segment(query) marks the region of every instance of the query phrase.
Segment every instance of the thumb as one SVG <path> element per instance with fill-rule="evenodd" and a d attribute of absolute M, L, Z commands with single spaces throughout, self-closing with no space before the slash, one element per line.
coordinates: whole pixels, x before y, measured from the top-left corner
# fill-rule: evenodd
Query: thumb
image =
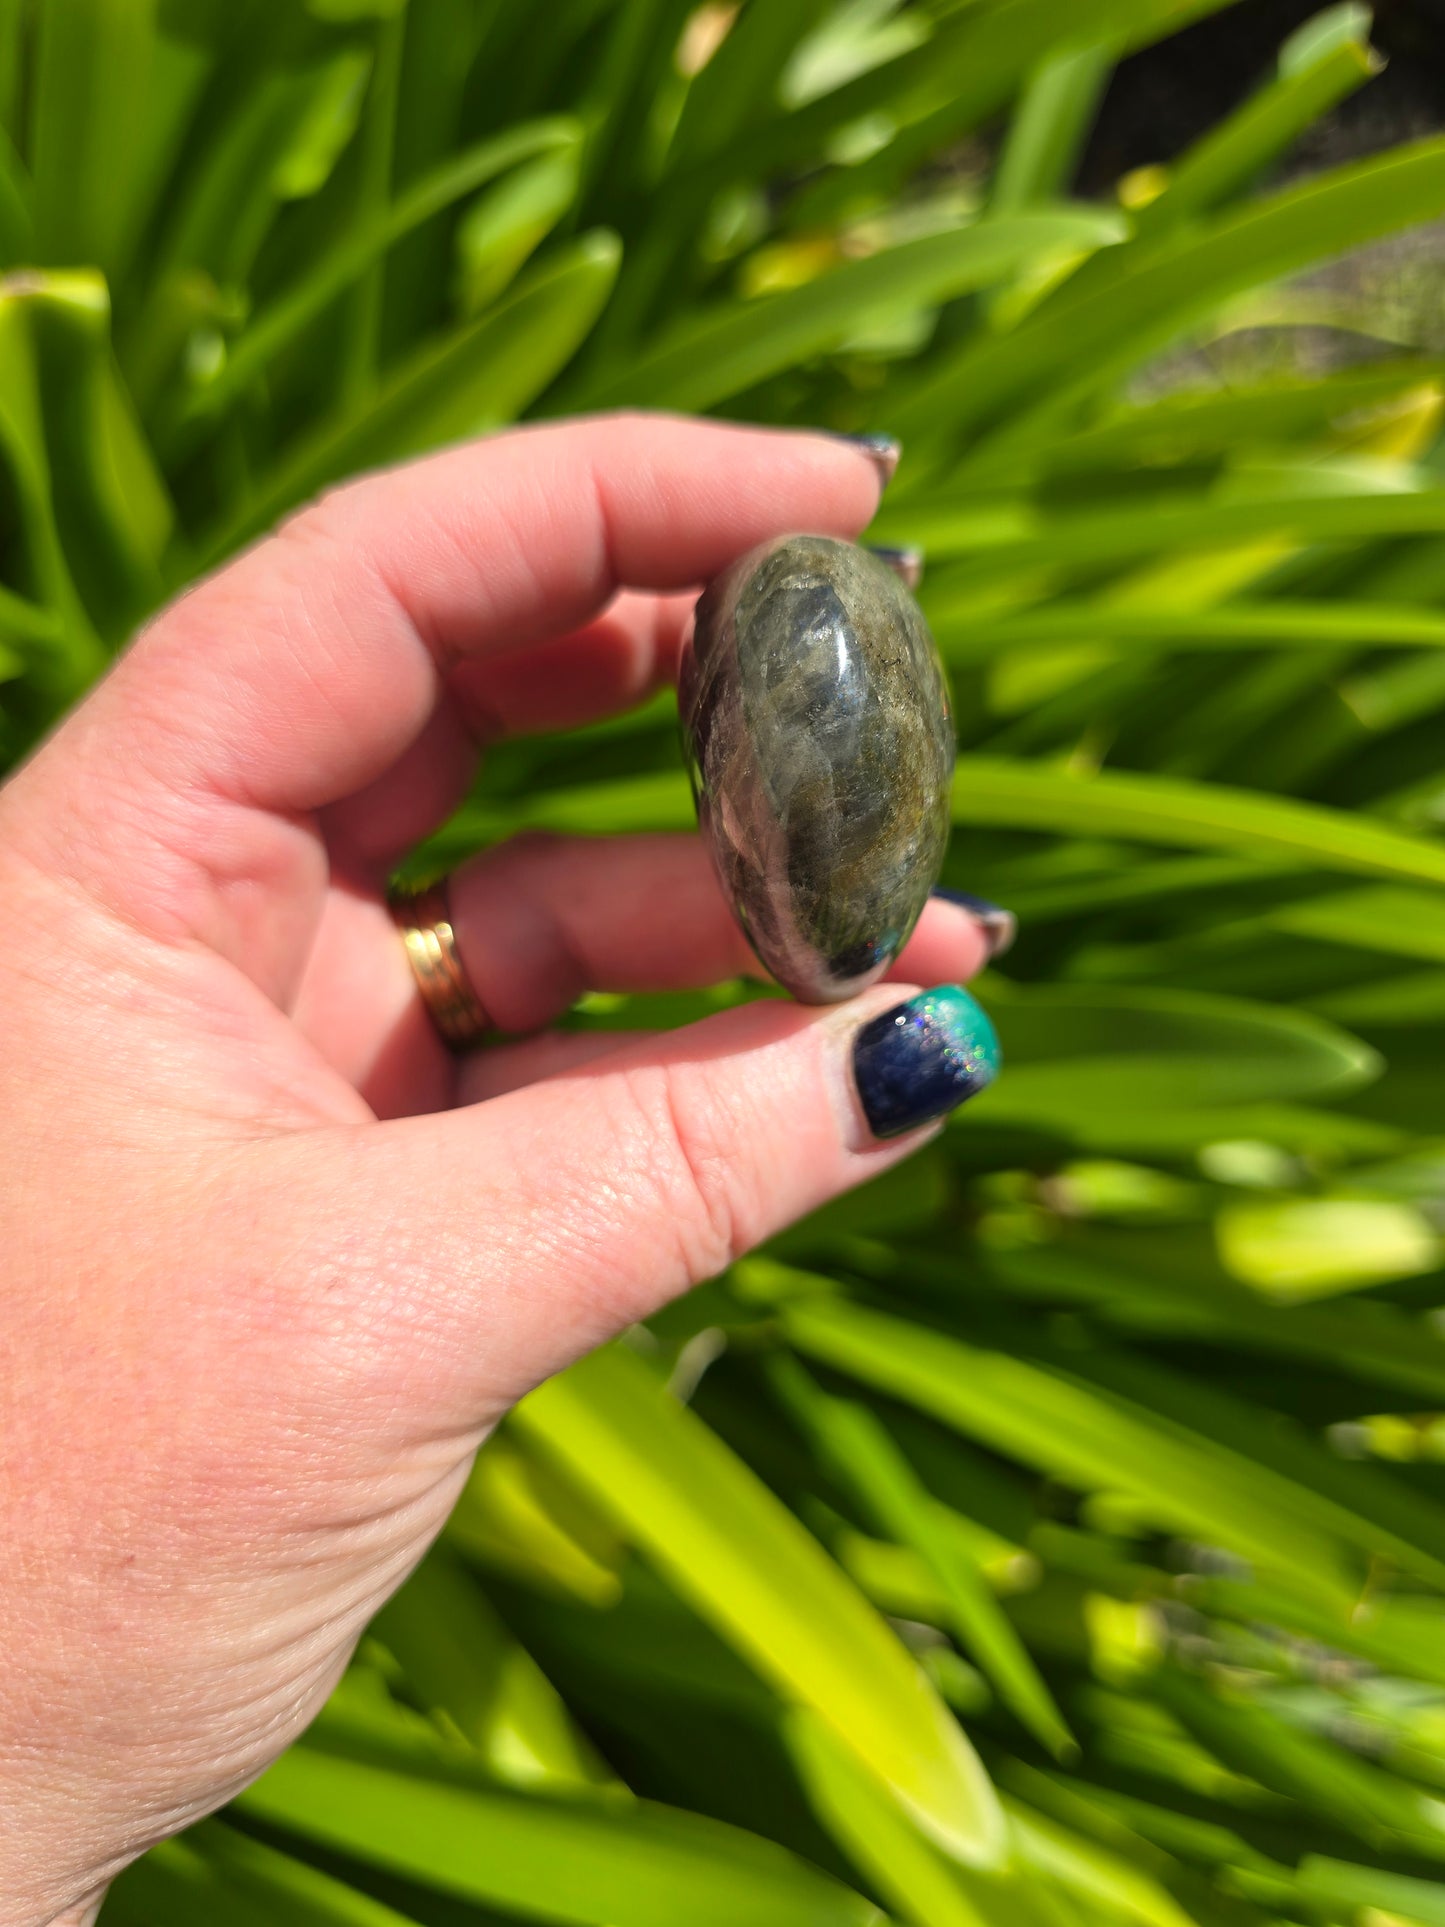
<path fill-rule="evenodd" d="M 760 1240 L 919 1148 L 943 1115 L 991 1082 L 1000 1061 L 990 1021 L 968 992 L 952 987 L 909 994 L 890 984 L 833 1009 L 811 1011 L 777 1001 L 752 1004 L 585 1063 L 563 1074 L 468 1109 L 391 1122 L 356 1136 L 364 1196 L 382 1211 L 387 1254 L 379 1279 L 406 1278 L 410 1320 L 427 1336 L 425 1359 L 407 1347 L 429 1393 L 454 1404 L 458 1424 L 493 1417 L 541 1379 L 728 1264 Z"/>

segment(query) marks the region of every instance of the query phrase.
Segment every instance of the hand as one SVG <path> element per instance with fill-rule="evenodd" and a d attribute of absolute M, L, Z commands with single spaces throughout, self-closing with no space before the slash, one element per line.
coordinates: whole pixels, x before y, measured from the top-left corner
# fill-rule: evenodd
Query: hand
<path fill-rule="evenodd" d="M 435 1037 L 383 899 L 387 873 L 463 796 L 479 746 L 506 734 L 578 724 L 637 702 L 669 674 L 697 586 L 751 543 L 794 528 L 853 536 L 875 512 L 879 479 L 866 453 L 833 439 L 646 418 L 580 421 L 504 435 L 341 489 L 165 612 L 0 796 L 4 1310 L 0 1608 L 0 1923 L 87 1919 L 111 1875 L 150 1843 L 220 1804 L 268 1765 L 319 1708 L 366 1623 L 443 1524 L 485 1431 L 528 1388 L 791 1220 L 913 1150 L 926 1132 L 876 1142 L 848 1066 L 859 1027 L 910 993 L 896 984 L 829 1011 L 764 1001 L 664 1037 L 598 1038 L 544 1032 L 581 992 L 707 984 L 751 967 L 695 838 L 520 839 L 469 864 L 452 883 L 459 947 L 496 1023 L 538 1036 L 459 1061 Z M 984 960 L 986 932 L 964 907 L 933 903 L 895 974 L 906 983 L 959 981 Z"/>

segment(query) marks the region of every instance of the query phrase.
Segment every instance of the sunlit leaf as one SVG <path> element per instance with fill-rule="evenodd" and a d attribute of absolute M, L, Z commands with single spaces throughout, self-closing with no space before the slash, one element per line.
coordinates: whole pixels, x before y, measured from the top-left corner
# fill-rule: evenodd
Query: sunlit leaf
<path fill-rule="evenodd" d="M 991 1786 L 964 1736 L 902 1646 L 817 1544 L 741 1463 L 624 1348 L 605 1349 L 533 1394 L 518 1410 L 516 1421 L 661 1570 L 684 1597 L 781 1690 L 785 1698 L 811 1707 L 940 1844 L 966 1861 L 987 1864 L 1001 1851 L 1000 1820 Z"/>
<path fill-rule="evenodd" d="M 1275 1299 L 1290 1301 L 1315 1298 L 1431 1271 L 1445 1258 L 1445 1243 L 1419 1210 L 1400 1202 L 1369 1198 L 1292 1198 L 1274 1201 L 1237 1202 L 1221 1213 L 1217 1223 L 1220 1254 L 1225 1266 L 1236 1276 Z"/>

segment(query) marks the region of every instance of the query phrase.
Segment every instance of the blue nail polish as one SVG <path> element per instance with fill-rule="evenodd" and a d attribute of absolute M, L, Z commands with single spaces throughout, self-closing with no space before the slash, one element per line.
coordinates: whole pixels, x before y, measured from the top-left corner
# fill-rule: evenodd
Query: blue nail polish
<path fill-rule="evenodd" d="M 854 1080 L 871 1132 L 880 1139 L 900 1135 L 948 1113 L 991 1083 L 1000 1071 L 1001 1055 L 996 1034 L 986 1013 L 967 991 L 952 985 L 925 992 L 865 1023 L 855 1039 L 853 1056 Z"/>
<path fill-rule="evenodd" d="M 902 444 L 894 438 L 883 434 L 835 434 L 834 438 L 856 447 L 872 460 L 879 474 L 882 486 L 886 488 L 891 481 L 901 459 Z"/>
<path fill-rule="evenodd" d="M 988 944 L 988 955 L 990 959 L 1003 955 L 1013 945 L 1017 932 L 1017 920 L 1014 913 L 988 900 L 968 892 L 938 886 L 931 894 L 940 899 L 966 909 L 982 927 Z"/>
<path fill-rule="evenodd" d="M 922 582 L 924 570 L 924 557 L 921 549 L 911 546 L 902 547 L 876 544 L 864 544 L 867 550 L 885 564 L 904 584 L 912 592 L 916 592 Z"/>

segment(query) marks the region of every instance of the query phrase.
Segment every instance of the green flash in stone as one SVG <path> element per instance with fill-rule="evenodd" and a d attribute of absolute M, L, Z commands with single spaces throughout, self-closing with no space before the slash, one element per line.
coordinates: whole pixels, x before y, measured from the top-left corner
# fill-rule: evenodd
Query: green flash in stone
<path fill-rule="evenodd" d="M 830 1002 L 851 996 L 881 976 L 910 936 L 940 871 L 948 840 L 955 745 L 946 682 L 936 646 L 916 602 L 886 563 L 855 545 L 825 536 L 795 535 L 768 542 L 738 559 L 701 597 L 679 677 L 680 719 L 699 823 L 726 896 L 763 965 L 803 1002 Z"/>

